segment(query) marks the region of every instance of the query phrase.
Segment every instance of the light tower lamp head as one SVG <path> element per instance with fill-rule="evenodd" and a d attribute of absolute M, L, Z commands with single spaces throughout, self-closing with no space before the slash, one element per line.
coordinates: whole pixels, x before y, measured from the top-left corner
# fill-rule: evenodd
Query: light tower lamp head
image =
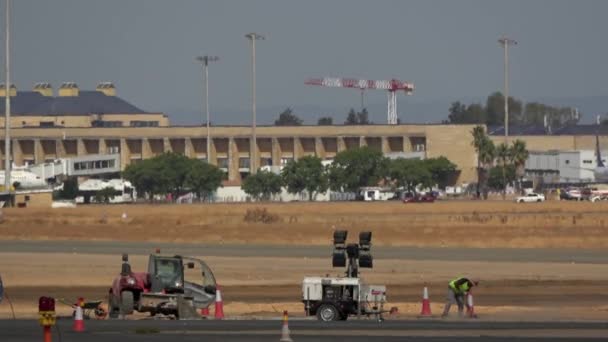
<path fill-rule="evenodd" d="M 265 36 L 261 35 L 257 33 L 253 33 L 253 32 L 245 35 L 245 37 L 251 40 L 264 40 L 266 39 Z"/>
<path fill-rule="evenodd" d="M 511 39 L 505 36 L 502 36 L 498 41 L 501 45 L 505 46 L 506 45 L 516 45 L 519 43 L 513 39 Z"/>
<path fill-rule="evenodd" d="M 214 62 L 219 60 L 219 57 L 215 56 L 212 56 L 207 55 L 203 56 L 198 56 L 194 59 L 197 61 L 205 65 L 208 65 L 209 62 Z"/>

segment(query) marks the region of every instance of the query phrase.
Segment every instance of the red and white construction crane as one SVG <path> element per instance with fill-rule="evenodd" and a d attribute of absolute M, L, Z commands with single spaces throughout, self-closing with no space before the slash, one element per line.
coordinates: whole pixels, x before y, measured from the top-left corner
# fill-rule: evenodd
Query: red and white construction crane
<path fill-rule="evenodd" d="M 397 124 L 397 107 L 396 92 L 402 90 L 407 94 L 411 95 L 414 89 L 414 85 L 412 83 L 404 82 L 394 79 L 388 80 L 367 80 L 343 78 L 315 78 L 313 79 L 308 79 L 304 84 L 331 87 L 352 88 L 361 90 L 362 92 L 366 89 L 375 89 L 388 90 L 388 105 L 387 114 L 388 124 Z"/>

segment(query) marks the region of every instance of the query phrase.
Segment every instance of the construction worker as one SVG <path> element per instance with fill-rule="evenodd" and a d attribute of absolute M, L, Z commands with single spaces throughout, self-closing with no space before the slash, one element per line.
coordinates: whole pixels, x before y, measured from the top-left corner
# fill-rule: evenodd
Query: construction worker
<path fill-rule="evenodd" d="M 446 318 L 450 310 L 451 304 L 457 304 L 458 308 L 459 316 L 462 317 L 465 303 L 467 295 L 471 288 L 478 285 L 478 281 L 472 281 L 468 279 L 463 277 L 459 277 L 449 282 L 448 286 L 447 301 L 445 305 L 442 317 Z"/>

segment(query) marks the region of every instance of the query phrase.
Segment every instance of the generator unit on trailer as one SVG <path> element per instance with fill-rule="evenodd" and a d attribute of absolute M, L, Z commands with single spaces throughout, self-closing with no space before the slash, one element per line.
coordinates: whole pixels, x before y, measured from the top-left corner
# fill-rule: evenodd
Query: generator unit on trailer
<path fill-rule="evenodd" d="M 347 267 L 345 277 L 305 277 L 302 286 L 302 299 L 308 316 L 316 315 L 319 320 L 326 321 L 346 320 L 348 316 L 357 315 L 375 316 L 381 321 L 386 299 L 386 285 L 366 285 L 359 276 L 359 268 L 373 268 L 373 260 L 370 252 L 371 246 L 371 232 L 361 232 L 359 236 L 359 244 L 354 243 L 346 244 L 348 231 L 338 230 L 334 232 L 334 249 L 332 261 L 332 267 Z"/>

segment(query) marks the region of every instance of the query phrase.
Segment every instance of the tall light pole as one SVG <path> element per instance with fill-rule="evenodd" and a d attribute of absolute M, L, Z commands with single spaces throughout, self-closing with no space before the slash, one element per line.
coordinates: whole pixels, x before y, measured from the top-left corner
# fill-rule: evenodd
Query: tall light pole
<path fill-rule="evenodd" d="M 11 156 L 10 127 L 10 92 L 11 88 L 10 75 L 10 0 L 6 0 L 5 5 L 5 79 L 5 152 L 5 191 L 10 192 L 11 179 L 10 175 L 11 167 Z"/>
<path fill-rule="evenodd" d="M 505 143 L 507 143 L 509 132 L 509 106 L 508 102 L 509 96 L 509 90 L 508 67 L 508 49 L 509 45 L 516 45 L 517 43 L 516 41 L 505 36 L 502 36 L 498 41 L 503 48 L 504 52 L 504 113 L 504 123 Z"/>
<path fill-rule="evenodd" d="M 257 171 L 256 158 L 257 160 L 257 148 L 256 125 L 256 61 L 255 44 L 256 40 L 263 40 L 266 38 L 260 34 L 254 33 L 249 33 L 244 36 L 249 39 L 251 43 L 252 54 L 251 57 L 251 64 L 252 86 L 252 134 L 250 146 L 250 174 L 255 174 Z"/>
<path fill-rule="evenodd" d="M 219 60 L 219 57 L 215 56 L 210 56 L 206 55 L 196 57 L 196 60 L 203 65 L 203 73 L 205 88 L 204 98 L 205 103 L 206 121 L 206 132 L 207 136 L 206 141 L 206 155 L 207 163 L 210 163 L 210 124 L 209 101 L 209 93 L 208 70 L 208 66 L 209 62 L 214 62 Z"/>

